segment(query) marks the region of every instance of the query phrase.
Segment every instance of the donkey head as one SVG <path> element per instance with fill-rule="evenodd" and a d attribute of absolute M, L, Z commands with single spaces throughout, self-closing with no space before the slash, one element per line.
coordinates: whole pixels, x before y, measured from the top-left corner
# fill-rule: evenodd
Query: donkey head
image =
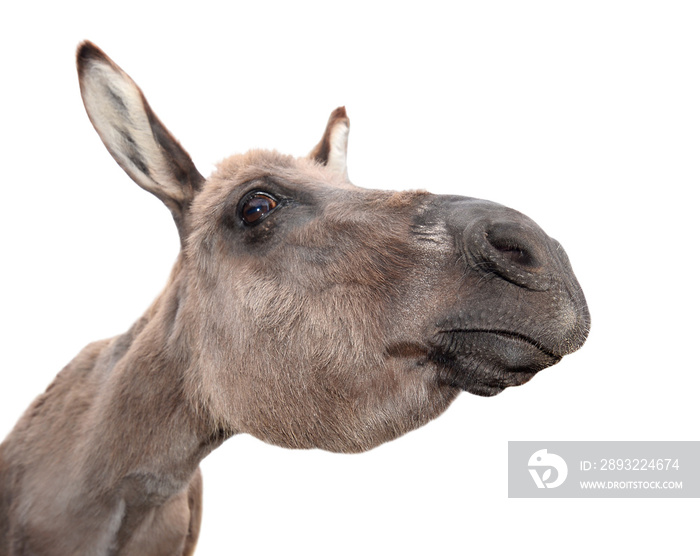
<path fill-rule="evenodd" d="M 346 452 L 366 450 L 413 429 L 442 413 L 461 390 L 487 397 L 524 382 L 584 344 L 590 321 L 585 299 L 562 248 L 525 215 L 491 202 L 463 197 L 433 195 L 423 191 L 397 192 L 361 189 L 349 183 L 345 164 L 349 122 L 343 107 L 333 111 L 322 139 L 308 157 L 296 158 L 268 151 L 253 151 L 225 159 L 209 179 L 202 178 L 188 155 L 157 118 L 134 82 L 98 48 L 87 42 L 78 51 L 79 80 L 88 115 L 111 154 L 135 182 L 162 200 L 171 209 L 183 246 L 167 288 L 149 316 L 173 362 L 183 366 L 183 381 L 194 405 L 227 435 L 244 431 L 270 443 L 297 448 L 315 447 Z"/>

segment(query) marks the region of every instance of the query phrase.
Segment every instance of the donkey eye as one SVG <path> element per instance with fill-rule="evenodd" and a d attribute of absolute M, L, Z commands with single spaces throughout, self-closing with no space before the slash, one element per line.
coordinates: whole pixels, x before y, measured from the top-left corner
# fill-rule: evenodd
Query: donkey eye
<path fill-rule="evenodd" d="M 246 225 L 254 225 L 261 221 L 278 206 L 278 201 L 270 195 L 263 193 L 255 193 L 248 196 L 241 202 L 240 209 L 241 218 Z"/>

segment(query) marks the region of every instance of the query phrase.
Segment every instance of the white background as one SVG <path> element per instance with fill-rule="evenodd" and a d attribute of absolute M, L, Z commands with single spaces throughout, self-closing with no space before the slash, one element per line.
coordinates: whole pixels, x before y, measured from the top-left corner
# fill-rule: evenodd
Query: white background
<path fill-rule="evenodd" d="M 0 159 L 2 163 L 0 437 L 4 437 L 25 408 L 86 342 L 124 332 L 161 290 L 178 249 L 177 235 L 167 209 L 129 180 L 108 155 L 83 111 L 74 66 L 74 48 L 84 37 L 93 40 L 130 73 L 142 87 L 159 116 L 187 148 L 204 175 L 225 155 L 263 146 L 302 156 L 317 142 L 332 108 L 345 104 L 351 119 L 349 175 L 357 185 L 384 188 L 419 188 L 491 199 L 524 211 L 566 247 L 590 305 L 593 323 L 587 345 L 526 385 L 486 400 L 463 393 L 446 414 L 422 429 L 363 455 L 348 456 L 283 450 L 244 436 L 233 438 L 205 461 L 205 513 L 198 554 L 515 554 L 689 554 L 697 550 L 698 500 L 533 500 L 507 499 L 507 440 L 698 440 L 698 270 L 697 197 L 700 144 L 700 19 L 694 3 L 641 1 L 424 3 L 238 2 L 122 2 L 13 2 L 1 11 Z"/>

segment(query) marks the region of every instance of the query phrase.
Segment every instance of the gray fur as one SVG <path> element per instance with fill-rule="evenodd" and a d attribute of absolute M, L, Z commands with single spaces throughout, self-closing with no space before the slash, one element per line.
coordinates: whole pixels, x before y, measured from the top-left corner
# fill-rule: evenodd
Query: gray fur
<path fill-rule="evenodd" d="M 199 530 L 202 486 L 198 463 L 227 438 L 243 432 L 279 446 L 350 452 L 365 451 L 417 428 L 442 413 L 462 390 L 488 396 L 523 382 L 584 344 L 590 321 L 585 300 L 562 248 L 525 215 L 487 201 L 417 192 L 389 192 L 357 188 L 347 180 L 344 156 L 349 124 L 344 109 L 333 112 L 321 142 L 307 158 L 295 158 L 268 151 L 254 151 L 225 160 L 208 180 L 202 179 L 186 153 L 160 123 L 133 82 L 95 46 L 85 42 L 78 53 L 80 79 L 88 113 L 109 150 L 137 183 L 163 200 L 173 213 L 183 246 L 163 293 L 125 335 L 88 345 L 35 401 L 0 447 L 0 556 L 33 555 L 192 554 Z M 253 226 L 241 220 L 241 202 L 257 190 L 275 197 L 276 208 Z"/>

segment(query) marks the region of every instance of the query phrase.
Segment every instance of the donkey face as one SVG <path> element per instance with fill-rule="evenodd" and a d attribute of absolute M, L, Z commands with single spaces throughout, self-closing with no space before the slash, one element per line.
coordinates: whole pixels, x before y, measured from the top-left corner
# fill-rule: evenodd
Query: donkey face
<path fill-rule="evenodd" d="M 164 297 L 169 300 L 157 314 L 164 342 L 186 365 L 194 403 L 227 433 L 246 432 L 271 443 L 296 448 L 316 447 L 345 452 L 366 450 L 420 426 L 443 411 L 462 389 L 478 395 L 493 395 L 510 386 L 520 385 L 584 344 L 590 320 L 584 297 L 562 248 L 526 216 L 488 201 L 418 192 L 392 192 L 361 189 L 348 182 L 345 157 L 349 124 L 343 108 L 332 113 L 322 140 L 306 158 L 295 158 L 268 151 L 254 151 L 225 160 L 208 180 L 201 177 L 188 156 L 157 119 L 132 80 L 92 44 L 85 43 L 78 54 L 81 87 L 88 114 L 111 154 L 137 183 L 161 198 L 172 211 L 184 246 Z"/>

